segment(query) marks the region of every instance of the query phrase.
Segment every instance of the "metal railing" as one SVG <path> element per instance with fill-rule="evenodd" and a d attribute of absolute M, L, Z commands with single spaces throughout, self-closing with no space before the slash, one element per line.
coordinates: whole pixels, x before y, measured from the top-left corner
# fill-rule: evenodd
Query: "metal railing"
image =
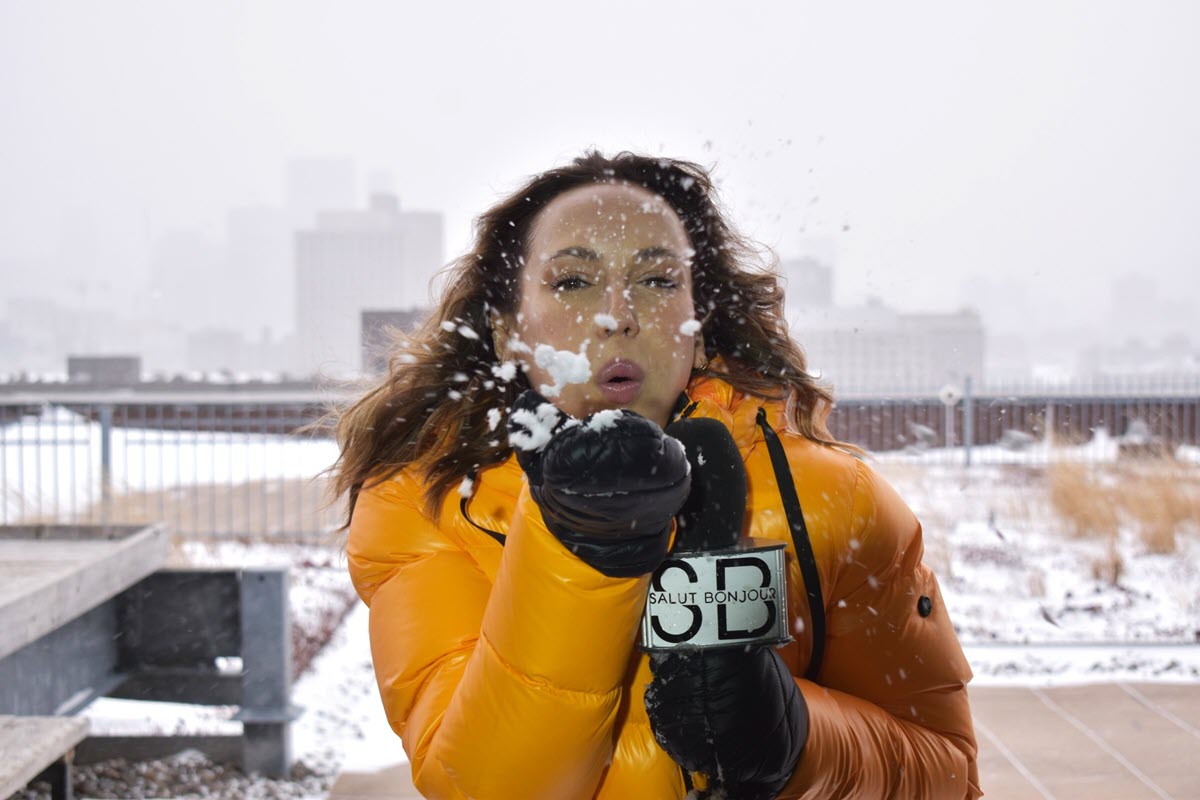
<path fill-rule="evenodd" d="M 171 392 L 144 393 L 127 391 L 0 395 L 0 524 L 36 523 L 83 524 L 165 522 L 176 534 L 306 538 L 331 532 L 341 520 L 342 508 L 326 505 L 325 482 L 317 476 L 337 458 L 337 448 L 328 431 L 316 436 L 301 430 L 322 416 L 330 401 L 314 392 Z M 979 392 L 967 384 L 938 396 L 902 394 L 840 397 L 829 419 L 830 430 L 837 438 L 863 446 L 880 459 L 942 465 L 1092 463 L 1131 458 L 1175 459 L 1200 465 L 1200 380 L 1130 383 L 1120 385 L 991 387 Z"/>
<path fill-rule="evenodd" d="M 140 396 L 113 392 L 88 394 L 0 397 L 0 524 L 51 522 L 63 524 L 96 524 L 164 521 L 174 533 L 201 535 L 303 537 L 326 533 L 338 525 L 341 509 L 326 505 L 325 482 L 316 476 L 336 459 L 337 449 L 331 437 L 301 433 L 301 428 L 321 417 L 326 407 L 316 395 L 281 394 L 277 396 L 179 395 Z"/>
<path fill-rule="evenodd" d="M 860 445 L 883 459 L 936 464 L 1000 464 L 1105 463 L 1128 458 L 1153 458 L 1200 463 L 1200 381 L 1200 377 L 1128 379 L 1069 384 L 991 385 L 977 391 L 969 380 L 936 393 L 918 394 L 907 393 L 840 396 L 828 422 L 834 437 Z"/>

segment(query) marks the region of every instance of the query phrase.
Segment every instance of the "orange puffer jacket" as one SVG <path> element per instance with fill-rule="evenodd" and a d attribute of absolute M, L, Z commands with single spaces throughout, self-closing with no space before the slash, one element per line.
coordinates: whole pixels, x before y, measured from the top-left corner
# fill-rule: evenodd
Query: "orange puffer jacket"
<path fill-rule="evenodd" d="M 563 798 L 677 798 L 706 785 L 705 775 L 685 775 L 655 742 L 644 707 L 644 689 L 652 678 L 647 658 L 635 645 L 650 577 L 613 578 L 602 575 L 571 554 L 547 529 L 514 457 L 479 474 L 469 501 L 452 492 L 434 520 L 421 510 L 421 480 L 409 470 L 359 495 L 349 530 L 348 564 L 355 587 L 370 609 L 370 637 L 377 680 L 390 724 L 403 740 L 417 789 L 428 798 Z M 979 796 L 974 735 L 965 684 L 972 677 L 931 571 L 922 564 L 921 525 L 895 491 L 858 458 L 786 431 L 782 404 L 745 396 L 720 379 L 705 376 L 690 383 L 688 415 L 717 418 L 728 426 L 745 460 L 749 493 L 744 535 L 786 541 L 793 641 L 779 649 L 808 705 L 810 734 L 799 763 L 781 798 L 975 798 Z M 781 443 L 811 544 L 811 559 L 798 558 L 777 476 L 769 451 Z"/>

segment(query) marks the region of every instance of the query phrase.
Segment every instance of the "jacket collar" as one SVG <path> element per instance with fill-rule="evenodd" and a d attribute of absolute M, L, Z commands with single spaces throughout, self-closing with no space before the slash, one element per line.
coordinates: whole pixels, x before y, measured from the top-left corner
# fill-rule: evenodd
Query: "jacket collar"
<path fill-rule="evenodd" d="M 699 416 L 718 419 L 730 430 L 738 447 L 744 453 L 753 447 L 755 441 L 761 437 L 757 428 L 757 412 L 761 406 L 766 412 L 768 424 L 778 431 L 787 428 L 785 404 L 782 400 L 768 400 L 743 393 L 718 375 L 710 374 L 694 376 L 683 393 L 672 417 L 672 421 L 684 416 L 694 417 Z M 710 367 L 720 369 L 725 365 L 719 356 L 711 361 Z"/>

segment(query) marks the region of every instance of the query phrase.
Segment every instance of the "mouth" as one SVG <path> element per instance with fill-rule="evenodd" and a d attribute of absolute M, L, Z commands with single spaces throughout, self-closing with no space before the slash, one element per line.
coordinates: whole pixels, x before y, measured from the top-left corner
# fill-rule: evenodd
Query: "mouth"
<path fill-rule="evenodd" d="M 643 369 L 635 362 L 625 359 L 617 358 L 609 362 L 599 371 L 595 383 L 609 400 L 620 404 L 631 402 L 641 391 L 644 381 L 645 374 Z"/>

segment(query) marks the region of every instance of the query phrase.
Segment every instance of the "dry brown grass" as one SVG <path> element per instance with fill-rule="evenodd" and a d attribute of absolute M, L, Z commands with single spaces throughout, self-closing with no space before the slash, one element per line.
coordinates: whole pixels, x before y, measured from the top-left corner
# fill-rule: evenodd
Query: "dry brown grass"
<path fill-rule="evenodd" d="M 1068 532 L 1078 537 L 1108 539 L 1116 536 L 1120 520 L 1118 509 L 1113 496 L 1102 484 L 1093 467 L 1077 464 L 1054 464 L 1046 470 L 1046 489 L 1051 508 L 1064 523 Z"/>
<path fill-rule="evenodd" d="M 1120 483 L 1116 493 L 1121 507 L 1138 530 L 1140 539 L 1150 553 L 1164 554 L 1176 552 L 1178 536 L 1200 531 L 1200 478 L 1194 470 L 1167 463 L 1138 468 L 1128 479 Z"/>
<path fill-rule="evenodd" d="M 1167 554 L 1176 552 L 1179 536 L 1200 533 L 1200 470 L 1171 461 L 1159 460 L 1114 465 L 1086 466 L 1071 464 L 1054 465 L 1047 470 L 1047 492 L 1051 507 L 1073 535 L 1089 538 L 1100 538 L 1112 542 L 1119 527 L 1125 523 L 1133 528 L 1148 553 Z M 1105 574 L 1119 574 L 1119 567 L 1113 567 L 1115 549 L 1099 568 Z"/>

